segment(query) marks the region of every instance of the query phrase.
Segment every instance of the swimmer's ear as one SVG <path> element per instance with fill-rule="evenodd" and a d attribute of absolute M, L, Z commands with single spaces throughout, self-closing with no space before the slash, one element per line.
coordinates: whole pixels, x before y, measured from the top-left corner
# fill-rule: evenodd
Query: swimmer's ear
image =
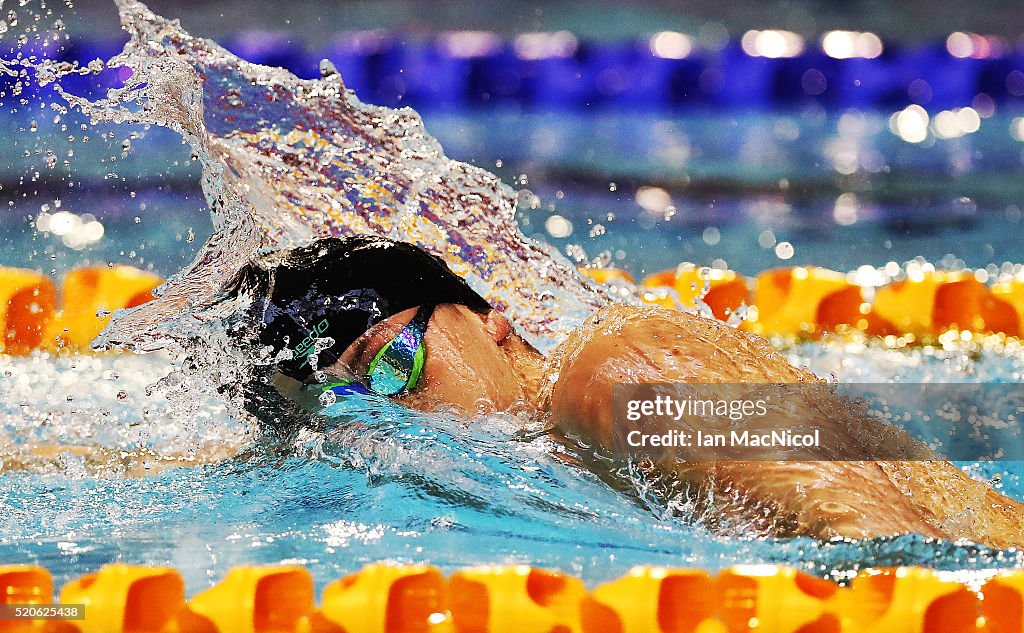
<path fill-rule="evenodd" d="M 501 343 L 511 332 L 511 327 L 509 322 L 501 313 L 493 309 L 488 311 L 486 315 L 480 315 L 487 333 L 496 343 Z"/>

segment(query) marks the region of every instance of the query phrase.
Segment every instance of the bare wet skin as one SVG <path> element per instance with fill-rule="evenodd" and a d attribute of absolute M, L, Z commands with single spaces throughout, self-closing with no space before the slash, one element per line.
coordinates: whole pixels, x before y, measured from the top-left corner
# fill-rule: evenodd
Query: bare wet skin
<path fill-rule="evenodd" d="M 90 476 L 116 476 L 139 477 L 154 475 L 169 468 L 184 468 L 214 463 L 233 457 L 245 446 L 241 443 L 236 445 L 222 444 L 205 445 L 197 450 L 172 451 L 147 449 L 126 450 L 84 445 L 58 445 L 22 446 L 0 445 L 0 473 L 7 471 L 25 471 L 43 474 L 59 473 L 68 469 L 68 459 L 79 460 L 81 471 Z"/>
<path fill-rule="evenodd" d="M 768 506 L 780 518 L 774 531 L 780 535 L 867 538 L 912 532 L 950 539 L 964 538 L 983 544 L 1004 548 L 1024 545 L 1024 505 L 999 494 L 986 484 L 973 480 L 954 465 L 942 460 L 887 462 L 859 461 L 769 462 L 729 461 L 663 464 L 710 494 L 728 491 L 761 508 Z M 621 382 L 816 382 L 820 379 L 791 365 L 761 338 L 700 317 L 653 308 L 611 306 L 592 316 L 586 325 L 569 337 L 554 362 L 559 371 L 557 382 L 544 398 L 555 420 L 565 431 L 596 440 L 608 448 L 612 429 L 611 385 Z M 841 431 L 851 444 L 875 441 L 874 421 L 850 419 L 841 408 L 832 415 L 816 417 L 823 427 Z"/>

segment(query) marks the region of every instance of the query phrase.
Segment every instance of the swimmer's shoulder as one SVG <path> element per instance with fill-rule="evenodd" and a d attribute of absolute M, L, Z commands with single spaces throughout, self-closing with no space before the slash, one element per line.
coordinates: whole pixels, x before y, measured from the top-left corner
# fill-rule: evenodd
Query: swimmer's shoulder
<path fill-rule="evenodd" d="M 639 305 L 616 303 L 604 307 L 594 313 L 572 332 L 556 353 L 569 354 L 597 341 L 615 339 L 624 345 L 632 342 L 663 343 L 667 345 L 677 340 L 694 341 L 716 341 L 722 339 L 744 342 L 745 346 L 752 347 L 763 353 L 771 353 L 775 351 L 766 340 L 757 335 L 741 331 L 719 320 L 648 304 Z"/>
<path fill-rule="evenodd" d="M 647 382 L 657 376 L 658 380 L 706 382 L 787 382 L 808 380 L 810 375 L 794 367 L 762 337 L 733 327 L 721 321 L 652 305 L 620 304 L 608 305 L 594 313 L 566 339 L 550 357 L 549 364 L 553 375 L 579 372 L 582 368 L 591 373 L 606 373 L 614 369 L 616 375 L 637 373 L 638 382 Z"/>

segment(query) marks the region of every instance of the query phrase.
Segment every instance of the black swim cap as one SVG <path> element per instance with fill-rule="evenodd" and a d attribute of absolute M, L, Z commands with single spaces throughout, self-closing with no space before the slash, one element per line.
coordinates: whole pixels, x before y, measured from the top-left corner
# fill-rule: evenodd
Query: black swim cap
<path fill-rule="evenodd" d="M 230 293 L 248 292 L 254 296 L 253 315 L 264 323 L 258 334 L 259 341 L 278 353 L 286 349 L 293 351 L 293 357 L 279 362 L 278 367 L 284 374 L 304 381 L 313 371 L 308 360 L 317 339 L 332 338 L 334 343 L 316 353 L 317 366 L 323 368 L 335 363 L 346 348 L 375 323 L 404 310 L 426 304 L 462 304 L 477 312 L 486 312 L 491 306 L 440 259 L 411 244 L 374 236 L 353 236 L 344 238 L 323 238 L 304 246 L 287 249 L 257 258 L 245 266 L 234 279 Z"/>

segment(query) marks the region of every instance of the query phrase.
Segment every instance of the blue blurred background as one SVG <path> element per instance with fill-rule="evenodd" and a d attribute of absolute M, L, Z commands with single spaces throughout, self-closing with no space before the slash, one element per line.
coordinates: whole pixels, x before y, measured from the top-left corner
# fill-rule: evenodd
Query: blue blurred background
<path fill-rule="evenodd" d="M 779 265 L 813 263 L 843 270 L 922 258 L 955 266 L 988 267 L 992 274 L 1020 271 L 1019 224 L 1024 197 L 1024 7 L 1016 3 L 746 2 L 542 3 L 366 1 L 354 2 L 157 2 L 149 7 L 251 61 L 287 68 L 303 78 L 319 77 L 323 57 L 330 60 L 360 99 L 371 104 L 415 107 L 451 157 L 486 167 L 520 190 L 523 232 L 554 242 L 579 261 L 608 260 L 641 275 L 683 261 L 735 268 L 750 274 Z M 20 108 L 2 123 L 11 150 L 0 171 L 11 213 L 0 216 L 0 263 L 37 266 L 57 273 L 82 261 L 126 261 L 168 274 L 187 262 L 210 229 L 198 184 L 198 170 L 177 138 L 167 131 L 98 128 L 89 140 L 66 131 L 75 114 L 57 118 L 41 104 Z M 123 42 L 112 2 L 86 0 L 64 18 L 70 38 L 65 46 L 41 52 L 49 57 L 85 63 L 115 55 Z M 114 69 L 64 82 L 75 93 L 99 94 L 124 78 Z M 62 212 L 72 229 L 36 232 L 40 215 Z M 74 234 L 94 220 L 105 228 L 102 236 Z M 27 173 L 34 184 L 30 195 L 19 185 Z"/>

